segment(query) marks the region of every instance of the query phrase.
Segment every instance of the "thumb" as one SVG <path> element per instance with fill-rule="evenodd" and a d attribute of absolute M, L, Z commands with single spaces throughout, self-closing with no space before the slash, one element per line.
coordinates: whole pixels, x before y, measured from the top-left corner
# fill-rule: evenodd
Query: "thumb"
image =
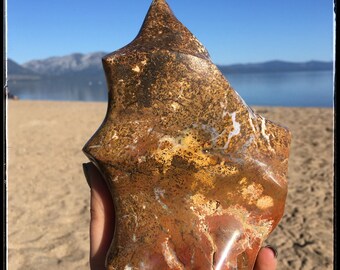
<path fill-rule="evenodd" d="M 96 167 L 91 163 L 87 163 L 83 165 L 85 176 L 91 188 L 91 200 L 90 204 L 91 210 L 90 233 L 90 265 L 92 270 L 105 269 L 105 263 L 106 255 L 111 243 L 113 237 L 115 216 L 114 213 L 114 207 L 111 194 L 104 179 Z"/>
<path fill-rule="evenodd" d="M 277 266 L 277 261 L 276 256 L 277 258 L 277 253 L 276 249 L 270 246 L 266 246 L 268 247 L 261 248 L 257 257 L 255 265 L 254 270 L 275 270 Z"/>

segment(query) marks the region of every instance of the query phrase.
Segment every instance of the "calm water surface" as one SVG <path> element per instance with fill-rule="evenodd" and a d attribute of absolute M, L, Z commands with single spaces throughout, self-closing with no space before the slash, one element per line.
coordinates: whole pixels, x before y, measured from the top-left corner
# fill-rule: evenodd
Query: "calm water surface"
<path fill-rule="evenodd" d="M 233 87 L 246 102 L 247 104 L 252 105 L 285 106 L 333 107 L 333 71 L 315 71 L 303 72 L 254 73 L 241 74 L 239 73 L 225 75 Z M 106 82 L 99 80 L 95 81 L 83 80 L 73 80 L 63 81 L 49 81 L 9 82 L 9 91 L 23 100 L 47 100 L 80 101 L 107 101 L 107 95 Z"/>

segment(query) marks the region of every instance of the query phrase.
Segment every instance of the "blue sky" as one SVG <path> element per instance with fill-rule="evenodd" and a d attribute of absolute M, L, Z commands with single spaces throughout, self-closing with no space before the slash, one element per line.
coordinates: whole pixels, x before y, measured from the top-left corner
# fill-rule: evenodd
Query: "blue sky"
<path fill-rule="evenodd" d="M 177 17 L 207 48 L 213 61 L 217 64 L 250 63 L 271 60 L 301 61 L 318 60 L 329 61 L 333 59 L 333 0 L 168 0 L 169 4 Z M 33 59 L 42 59 L 53 56 L 61 56 L 77 52 L 84 53 L 100 51 L 111 52 L 120 48 L 128 43 L 135 37 L 139 30 L 150 4 L 151 0 L 53 0 L 7 0 L 8 29 L 7 38 L 7 49 L 8 57 L 19 63 L 23 63 Z"/>

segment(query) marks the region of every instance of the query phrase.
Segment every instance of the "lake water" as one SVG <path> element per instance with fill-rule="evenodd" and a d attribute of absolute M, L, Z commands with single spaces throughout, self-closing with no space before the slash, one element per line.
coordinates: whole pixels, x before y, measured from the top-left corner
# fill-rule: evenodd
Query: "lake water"
<path fill-rule="evenodd" d="M 313 71 L 303 72 L 299 72 L 246 73 L 244 74 L 237 73 L 225 75 L 233 87 L 246 102 L 250 105 L 277 106 L 312 107 L 333 107 L 333 71 Z M 72 80 L 74 81 L 46 81 L 15 82 L 9 82 L 9 91 L 23 100 L 43 100 L 78 101 L 107 101 L 107 93 L 106 82 L 100 81 Z"/>

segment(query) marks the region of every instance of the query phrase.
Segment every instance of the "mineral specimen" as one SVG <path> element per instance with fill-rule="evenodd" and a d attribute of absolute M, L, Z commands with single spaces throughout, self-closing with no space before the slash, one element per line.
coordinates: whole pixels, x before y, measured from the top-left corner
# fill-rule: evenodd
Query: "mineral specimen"
<path fill-rule="evenodd" d="M 107 268 L 112 270 L 147 269 L 161 270 L 166 269 L 252 269 L 261 244 L 277 225 L 283 215 L 287 189 L 286 179 L 290 138 L 288 130 L 265 119 L 247 106 L 212 62 L 206 49 L 174 16 L 165 0 L 153 0 L 138 36 L 128 45 L 104 57 L 103 62 L 109 90 L 109 98 L 107 114 L 101 126 L 83 148 L 85 153 L 99 169 L 105 177 L 113 198 L 116 211 L 115 233 L 107 258 Z"/>

